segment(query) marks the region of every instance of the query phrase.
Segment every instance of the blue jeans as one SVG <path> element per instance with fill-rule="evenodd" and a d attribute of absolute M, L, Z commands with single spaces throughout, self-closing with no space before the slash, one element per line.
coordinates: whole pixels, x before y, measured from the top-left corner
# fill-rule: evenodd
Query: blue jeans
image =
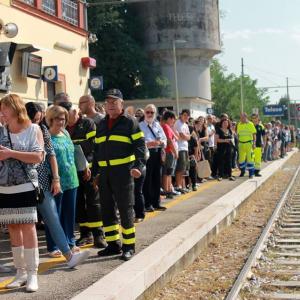
<path fill-rule="evenodd" d="M 56 235 L 60 237 L 58 238 L 51 235 L 53 228 L 49 229 L 46 225 L 46 231 L 45 229 L 46 234 L 47 248 L 49 252 L 59 249 L 64 253 L 65 253 L 59 244 L 57 243 L 58 239 L 64 239 L 69 247 L 69 249 L 75 246 L 75 236 L 74 234 L 75 224 L 76 202 L 77 188 L 73 188 L 75 189 L 70 189 L 65 191 L 54 197 L 54 200 L 56 208 L 57 215 L 59 219 L 60 223 L 59 224 L 62 229 L 64 234 L 60 233 Z M 47 200 L 45 198 L 44 202 Z M 67 249 L 64 247 L 65 251 Z M 56 239 L 56 241 L 53 240 Z"/>
<path fill-rule="evenodd" d="M 38 209 L 42 217 L 45 224 L 46 238 L 47 246 L 47 250 L 50 252 L 57 249 L 53 244 L 55 244 L 63 254 L 70 252 L 70 248 L 67 241 L 64 230 L 63 231 L 58 213 L 56 202 L 51 192 L 47 191 L 48 192 L 44 192 L 45 198 L 43 202 L 38 205 Z M 51 241 L 49 245 L 49 238 L 51 238 Z"/>

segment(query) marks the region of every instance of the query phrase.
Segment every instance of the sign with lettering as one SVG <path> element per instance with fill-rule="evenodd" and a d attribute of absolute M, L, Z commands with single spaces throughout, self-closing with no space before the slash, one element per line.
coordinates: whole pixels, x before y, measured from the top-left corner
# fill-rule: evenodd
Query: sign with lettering
<path fill-rule="evenodd" d="M 283 105 L 268 105 L 263 107 L 263 114 L 266 116 L 284 116 L 284 113 L 285 109 Z"/>

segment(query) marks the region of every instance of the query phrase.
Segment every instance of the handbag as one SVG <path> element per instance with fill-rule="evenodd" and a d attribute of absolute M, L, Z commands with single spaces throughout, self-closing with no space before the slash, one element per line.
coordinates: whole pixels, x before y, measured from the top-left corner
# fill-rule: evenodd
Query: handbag
<path fill-rule="evenodd" d="M 203 160 L 198 161 L 196 167 L 197 174 L 199 178 L 206 178 L 210 176 L 211 174 L 211 170 L 210 165 L 208 160 L 206 160 L 202 150 L 202 154 Z"/>
<path fill-rule="evenodd" d="M 17 160 L 21 167 L 27 179 L 30 181 L 34 188 L 35 196 L 37 203 L 41 204 L 43 201 L 45 197 L 43 190 L 31 180 L 31 179 L 25 168 L 24 164 L 21 161 Z M 8 137 L 11 149 L 13 150 L 13 148 L 11 140 L 10 133 L 7 125 L 6 127 L 8 135 Z"/>

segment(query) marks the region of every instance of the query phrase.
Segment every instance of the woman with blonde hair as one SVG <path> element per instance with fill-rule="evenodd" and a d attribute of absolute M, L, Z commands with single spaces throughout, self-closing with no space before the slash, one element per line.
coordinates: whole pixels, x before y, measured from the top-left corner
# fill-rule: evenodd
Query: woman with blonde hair
<path fill-rule="evenodd" d="M 68 245 L 73 253 L 78 252 L 79 248 L 75 244 L 75 237 L 74 233 L 77 190 L 79 183 L 74 156 L 74 145 L 68 133 L 65 129 L 68 121 L 69 115 L 66 109 L 60 106 L 55 105 L 47 109 L 46 114 L 46 121 L 48 125 L 52 143 L 55 152 L 58 168 L 58 172 L 62 193 L 55 196 L 57 211 Z M 52 239 L 51 235 L 47 234 L 47 246 L 49 251 L 52 252 L 58 250 L 58 246 Z"/>
<path fill-rule="evenodd" d="M 39 125 L 43 134 L 44 142 L 44 147 L 46 155 L 45 160 L 37 167 L 39 186 L 43 191 L 45 198 L 43 202 L 38 204 L 38 211 L 40 212 L 46 228 L 46 241 L 48 241 L 48 237 L 50 236 L 59 249 L 53 253 L 49 253 L 51 257 L 59 257 L 63 254 L 67 261 L 67 265 L 71 268 L 75 267 L 88 257 L 89 253 L 87 250 L 79 253 L 72 253 L 61 224 L 57 209 L 56 202 L 54 197 L 59 194 L 61 190 L 56 157 L 51 140 L 51 137 L 45 125 L 41 123 L 41 108 L 39 104 L 33 102 L 29 102 L 25 104 L 31 122 Z M 1 273 L 1 266 L 0 271 Z"/>
<path fill-rule="evenodd" d="M 39 259 L 38 243 L 35 225 L 37 221 L 37 198 L 38 176 L 36 169 L 37 164 L 41 163 L 44 157 L 43 138 L 42 133 L 38 125 L 31 123 L 27 115 L 24 103 L 18 95 L 11 94 L 4 97 L 0 100 L 0 106 L 4 121 L 8 125 L 0 128 L 0 224 L 4 224 L 8 225 L 12 249 L 14 264 L 17 270 L 16 276 L 12 283 L 8 284 L 6 288 L 14 288 L 22 286 L 26 283 L 26 291 L 31 292 L 37 291 L 38 287 L 37 274 Z"/>

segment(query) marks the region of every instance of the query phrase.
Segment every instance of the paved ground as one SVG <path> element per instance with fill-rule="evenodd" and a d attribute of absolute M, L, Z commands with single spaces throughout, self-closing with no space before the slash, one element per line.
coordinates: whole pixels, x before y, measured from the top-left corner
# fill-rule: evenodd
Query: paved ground
<path fill-rule="evenodd" d="M 77 270 L 71 270 L 67 268 L 62 259 L 48 259 L 45 247 L 45 241 L 43 232 L 39 232 L 39 240 L 41 259 L 39 282 L 40 287 L 39 291 L 33 294 L 28 294 L 24 293 L 24 288 L 6 291 L 4 287 L 12 275 L 8 276 L 0 273 L 0 299 L 46 299 L 69 299 L 98 280 L 117 266 L 123 263 L 118 257 L 101 258 L 97 256 L 97 249 L 91 248 L 91 256 L 83 265 L 79 266 Z M 148 214 L 146 220 L 137 226 L 137 252 L 142 250 L 181 223 L 247 179 L 248 178 L 239 178 L 234 182 L 224 180 L 220 182 L 214 180 L 201 184 L 198 191 L 187 194 L 170 201 L 163 201 L 163 204 L 169 208 L 164 212 L 156 212 Z M 11 257 L 8 236 L 0 232 L 0 263 L 7 263 L 11 264 Z"/>

